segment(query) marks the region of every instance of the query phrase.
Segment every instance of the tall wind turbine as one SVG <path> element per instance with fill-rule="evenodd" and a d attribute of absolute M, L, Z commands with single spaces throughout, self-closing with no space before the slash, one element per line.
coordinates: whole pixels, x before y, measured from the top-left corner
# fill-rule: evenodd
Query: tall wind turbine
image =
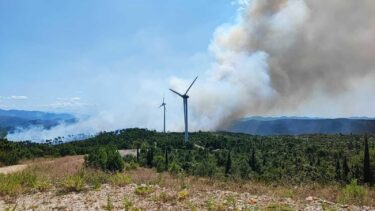
<path fill-rule="evenodd" d="M 195 82 L 197 80 L 198 76 L 197 76 L 191 84 L 187 90 L 183 95 L 172 89 L 169 90 L 171 91 L 183 98 L 183 102 L 184 116 L 185 130 L 185 134 L 184 139 L 185 137 L 185 143 L 189 142 L 188 141 L 188 100 L 189 96 L 187 94 L 188 92 Z"/>
<path fill-rule="evenodd" d="M 163 126 L 164 126 L 163 129 L 164 134 L 166 131 L 166 104 L 164 100 L 164 96 L 163 98 L 163 101 L 161 105 L 160 104 L 159 108 L 163 107 L 164 109 L 164 119 Z"/>

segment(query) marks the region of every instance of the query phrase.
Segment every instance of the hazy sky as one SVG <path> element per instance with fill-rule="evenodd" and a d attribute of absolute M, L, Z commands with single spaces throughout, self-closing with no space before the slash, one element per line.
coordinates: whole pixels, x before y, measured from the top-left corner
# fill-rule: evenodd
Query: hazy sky
<path fill-rule="evenodd" d="M 144 127 L 161 130 L 162 126 L 162 110 L 158 109 L 164 94 L 167 105 L 167 130 L 181 130 L 183 126 L 182 100 L 167 89 L 172 87 L 182 93 L 196 75 L 200 76 L 190 92 L 189 107 L 190 129 L 195 130 L 218 129 L 238 118 L 253 115 L 287 115 L 325 117 L 375 116 L 375 59 L 375 0 L 354 1 L 332 0 L 198 0 L 194 1 L 178 0 L 109 0 L 63 0 L 0 0 L 0 108 L 68 112 L 92 117 L 69 128 L 62 126 L 42 136 L 48 137 L 83 132 L 94 132 L 130 127 Z M 27 131 L 21 135 L 22 139 L 32 136 L 41 136 L 39 129 Z"/>
<path fill-rule="evenodd" d="M 39 0 L 28 1 L 18 0 L 0 0 L 0 108 L 32 109 L 37 110 L 87 112 L 100 110 L 120 103 L 125 111 L 137 100 L 143 101 L 147 97 L 152 101 L 161 100 L 163 93 L 154 92 L 149 96 L 134 96 L 142 89 L 149 89 L 147 80 L 164 82 L 167 89 L 169 77 L 174 76 L 193 78 L 198 70 L 198 65 L 203 69 L 208 62 L 206 52 L 214 30 L 219 25 L 234 18 L 236 9 L 230 0 L 200 1 L 168 0 L 159 1 L 141 0 L 113 0 L 109 1 L 93 0 L 67 0 L 61 1 Z"/>

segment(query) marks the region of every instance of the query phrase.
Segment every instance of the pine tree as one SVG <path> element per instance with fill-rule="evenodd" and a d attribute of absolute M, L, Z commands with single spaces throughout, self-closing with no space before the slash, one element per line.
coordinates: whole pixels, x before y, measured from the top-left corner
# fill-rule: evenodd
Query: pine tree
<path fill-rule="evenodd" d="M 365 140 L 364 159 L 364 170 L 363 168 L 364 176 L 364 183 L 372 183 L 372 178 L 370 164 L 369 152 L 368 139 L 366 134 L 365 136 Z"/>
<path fill-rule="evenodd" d="M 147 165 L 152 168 L 153 166 L 153 148 L 150 148 L 147 152 Z"/>
<path fill-rule="evenodd" d="M 169 164 L 169 158 L 168 154 L 168 150 L 166 147 L 165 152 L 165 169 L 168 170 Z"/>
<path fill-rule="evenodd" d="M 342 166 L 344 167 L 342 167 L 343 171 L 343 176 L 342 176 L 345 182 L 349 181 L 348 180 L 349 171 L 350 171 L 347 161 L 347 159 L 348 158 L 344 157 Z"/>
<path fill-rule="evenodd" d="M 137 145 L 136 154 L 136 158 L 138 164 L 139 162 L 139 155 L 140 155 L 139 151 L 139 147 Z"/>
<path fill-rule="evenodd" d="M 252 171 L 256 171 L 257 173 L 258 169 L 258 166 L 257 161 L 255 156 L 255 152 L 254 148 L 252 152 L 251 159 L 249 160 L 249 164 L 252 170 Z"/>
<path fill-rule="evenodd" d="M 231 160 L 231 156 L 230 152 L 228 152 L 226 164 L 225 169 L 225 175 L 228 176 L 230 174 L 232 162 Z"/>
<path fill-rule="evenodd" d="M 335 178 L 338 182 L 341 178 L 341 172 L 340 163 L 338 159 L 336 161 L 336 168 L 335 173 L 336 171 Z"/>

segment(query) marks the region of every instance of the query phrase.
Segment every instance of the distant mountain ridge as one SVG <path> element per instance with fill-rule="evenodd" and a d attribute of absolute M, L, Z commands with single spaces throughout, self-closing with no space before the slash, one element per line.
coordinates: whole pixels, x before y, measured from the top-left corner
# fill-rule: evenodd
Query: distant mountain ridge
<path fill-rule="evenodd" d="M 41 126 L 44 128 L 48 129 L 52 127 L 56 126 L 61 123 L 68 123 L 66 124 L 74 123 L 77 121 L 76 117 L 70 114 L 64 113 L 54 113 L 35 111 L 13 110 L 6 110 L 0 109 L 0 137 L 4 136 L 5 131 L 7 132 L 11 132 L 19 128 L 27 128 L 37 126 Z"/>
<path fill-rule="evenodd" d="M 375 134 L 375 119 L 366 117 L 338 118 L 334 119 L 324 118 L 296 117 L 264 117 L 256 116 L 241 119 L 231 124 L 226 130 L 232 132 L 237 132 L 258 135 L 291 135 L 314 134 L 366 134 L 364 133 Z"/>

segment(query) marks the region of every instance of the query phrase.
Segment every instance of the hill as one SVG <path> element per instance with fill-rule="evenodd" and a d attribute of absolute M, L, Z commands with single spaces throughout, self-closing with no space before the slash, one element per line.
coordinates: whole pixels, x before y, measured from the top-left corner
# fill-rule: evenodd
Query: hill
<path fill-rule="evenodd" d="M 4 137 L 7 132 L 11 132 L 18 128 L 27 128 L 35 126 L 40 126 L 47 129 L 57 125 L 63 122 L 66 123 L 72 123 L 76 122 L 76 118 L 70 114 L 60 113 L 62 114 L 36 111 L 12 110 L 4 110 L 0 109 L 0 137 Z"/>
<path fill-rule="evenodd" d="M 375 134 L 375 119 L 365 118 L 344 118 L 332 119 L 316 118 L 294 117 L 252 117 L 250 118 L 244 118 L 234 122 L 225 130 L 232 132 L 237 132 L 258 135 L 292 135 L 315 134 L 366 134 L 364 133 Z"/>

